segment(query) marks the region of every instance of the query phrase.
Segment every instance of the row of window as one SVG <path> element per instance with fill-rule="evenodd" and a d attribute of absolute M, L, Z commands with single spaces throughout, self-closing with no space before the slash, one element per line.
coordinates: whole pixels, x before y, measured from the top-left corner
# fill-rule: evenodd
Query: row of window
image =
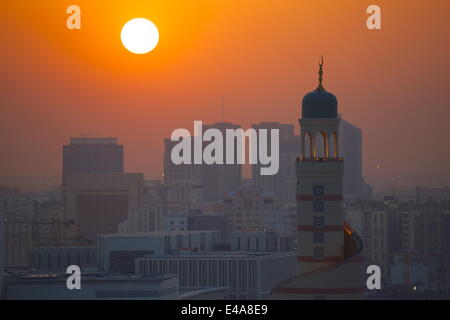
<path fill-rule="evenodd" d="M 313 235 L 313 242 L 315 246 L 313 250 L 313 255 L 315 259 L 319 259 L 323 257 L 325 253 L 325 250 L 323 245 L 325 241 L 325 236 L 324 232 L 313 232 L 312 237 Z M 325 218 L 323 214 L 313 217 L 313 228 L 323 228 L 325 225 Z M 313 200 L 313 211 L 316 212 L 323 213 L 325 210 L 325 202 L 322 200 Z M 313 185 L 313 197 L 323 197 L 325 194 L 325 185 Z"/>

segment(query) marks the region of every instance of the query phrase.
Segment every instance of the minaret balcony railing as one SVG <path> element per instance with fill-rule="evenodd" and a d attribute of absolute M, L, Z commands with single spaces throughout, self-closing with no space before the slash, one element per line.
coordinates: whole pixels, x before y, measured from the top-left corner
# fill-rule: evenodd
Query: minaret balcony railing
<path fill-rule="evenodd" d="M 296 161 L 299 162 L 338 162 L 343 161 L 343 157 L 331 157 L 327 158 L 323 157 L 297 157 Z"/>

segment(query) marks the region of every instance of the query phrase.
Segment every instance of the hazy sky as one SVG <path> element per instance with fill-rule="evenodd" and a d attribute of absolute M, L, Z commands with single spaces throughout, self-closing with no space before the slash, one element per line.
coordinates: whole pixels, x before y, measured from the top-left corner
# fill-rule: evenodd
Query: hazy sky
<path fill-rule="evenodd" d="M 325 55 L 324 86 L 339 99 L 339 111 L 345 119 L 362 128 L 364 136 L 364 171 L 367 181 L 379 189 L 386 186 L 450 185 L 450 155 L 448 139 L 450 135 L 450 29 L 449 22 L 450 0 L 370 0 L 269 0 L 123 1 L 89 0 L 2 0 L 0 15 L 1 38 L 0 131 L 0 184 L 17 185 L 26 190 L 50 188 L 59 183 L 62 164 L 62 145 L 78 134 L 95 133 L 117 137 L 125 147 L 125 167 L 128 172 L 144 172 L 147 178 L 161 178 L 163 141 L 176 128 L 192 128 L 194 119 L 209 123 L 222 120 L 221 95 L 225 95 L 225 120 L 246 126 L 263 121 L 275 121 L 295 124 L 297 132 L 301 97 L 317 86 L 317 63 L 321 54 Z M 153 21 L 160 30 L 160 43 L 154 51 L 146 55 L 134 55 L 125 50 L 120 41 L 120 30 L 124 23 L 135 17 L 144 17 Z M 366 10 L 369 4 L 378 4 L 382 10 L 382 31 L 369 31 L 366 26 Z M 82 30 L 66 29 L 66 7 L 72 4 L 80 5 L 82 12 Z"/>

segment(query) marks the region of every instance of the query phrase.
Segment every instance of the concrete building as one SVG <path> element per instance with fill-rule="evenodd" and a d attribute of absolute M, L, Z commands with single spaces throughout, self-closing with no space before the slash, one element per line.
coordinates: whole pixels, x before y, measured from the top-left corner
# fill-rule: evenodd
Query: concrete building
<path fill-rule="evenodd" d="M 259 253 L 224 252 L 213 254 L 201 254 L 177 256 L 156 256 L 139 258 L 136 262 L 136 271 L 138 275 L 148 275 L 164 273 L 177 274 L 180 280 L 180 292 L 209 288 L 227 288 L 226 299 L 242 300 L 267 299 L 271 291 L 276 285 L 293 277 L 296 272 L 296 261 L 294 253 L 277 253 L 273 254 Z"/>
<path fill-rule="evenodd" d="M 187 231 L 188 229 L 188 216 L 185 214 L 179 213 L 177 214 L 164 217 L 163 218 L 163 227 L 162 231 Z"/>
<path fill-rule="evenodd" d="M 164 163 L 164 183 L 167 187 L 169 205 L 172 202 L 180 202 L 194 205 L 199 202 L 215 202 L 220 201 L 229 196 L 229 194 L 240 189 L 242 176 L 242 165 L 237 163 L 237 145 L 235 148 L 235 159 L 234 164 L 221 165 L 219 164 L 194 164 L 192 151 L 191 164 L 183 164 L 175 165 L 172 161 L 171 156 L 172 148 L 178 143 L 167 139 L 165 140 Z M 241 126 L 230 123 L 222 122 L 203 126 L 203 131 L 210 129 L 218 129 L 224 136 L 227 129 L 237 130 Z M 223 144 L 223 160 L 225 164 L 226 155 L 225 138 Z M 202 141 L 203 148 L 211 142 Z M 192 149 L 194 144 L 193 140 L 198 138 L 192 136 L 191 141 Z"/>
<path fill-rule="evenodd" d="M 394 245 L 394 250 L 400 252 L 404 253 L 411 254 L 416 252 L 415 241 L 415 218 L 417 214 L 417 209 L 408 208 L 403 208 L 398 210 L 394 211 L 396 215 L 396 227 L 397 237 L 393 237 Z"/>
<path fill-rule="evenodd" d="M 221 164 L 203 165 L 202 168 L 203 200 L 207 202 L 214 202 L 221 201 L 226 198 L 231 194 L 241 189 L 242 171 L 242 165 L 238 164 L 237 151 L 237 143 L 235 143 L 233 164 L 219 165 Z M 203 130 L 204 132 L 209 129 L 216 129 L 220 131 L 225 138 L 226 134 L 226 130 L 234 130 L 241 129 L 242 126 L 227 122 L 220 122 L 209 125 L 204 125 Z M 226 139 L 223 139 L 223 163 L 226 163 L 227 154 Z M 204 142 L 205 147 L 210 142 Z"/>
<path fill-rule="evenodd" d="M 343 194 L 344 162 L 339 149 L 339 129 L 340 121 L 337 111 L 338 102 L 335 96 L 325 90 L 322 84 L 322 61 L 319 71 L 319 85 L 317 89 L 305 95 L 302 102 L 302 117 L 299 121 L 301 128 L 301 154 L 297 161 L 296 171 L 298 184 L 297 191 L 298 269 L 296 279 L 280 284 L 274 291 L 272 297 L 278 299 L 362 299 L 365 291 L 365 271 L 362 255 L 362 240 L 358 235 L 344 220 Z"/>
<path fill-rule="evenodd" d="M 82 237 L 89 241 L 93 242 L 98 234 L 118 233 L 118 225 L 127 219 L 129 208 L 141 208 L 143 205 L 143 175 L 139 173 L 132 173 L 126 174 L 118 173 L 116 174 L 66 174 L 64 178 L 63 190 L 64 200 L 64 221 L 74 221 L 76 233 L 77 237 Z"/>
<path fill-rule="evenodd" d="M 63 174 L 76 173 L 80 174 L 85 173 L 123 173 L 124 160 L 123 159 L 123 146 L 117 144 L 117 138 L 96 138 L 82 137 L 80 138 L 70 138 L 70 144 L 63 146 Z"/>
<path fill-rule="evenodd" d="M 406 259 L 405 260 L 405 256 L 399 255 L 393 256 L 393 262 L 391 267 L 390 276 L 390 284 L 395 286 L 399 286 L 398 285 L 407 287 L 409 291 L 414 287 L 419 288 L 425 288 L 429 281 L 429 271 L 427 266 L 423 262 Z"/>
<path fill-rule="evenodd" d="M 294 250 L 294 236 L 283 235 L 279 235 L 272 232 L 233 232 L 231 235 L 231 251 L 261 252 L 291 251 Z"/>
<path fill-rule="evenodd" d="M 341 119 L 339 127 L 339 147 L 340 155 L 345 159 L 344 164 L 344 178 L 343 182 L 344 188 L 344 197 L 347 199 L 372 199 L 372 187 L 365 182 L 363 176 L 363 149 L 362 130 L 353 124 L 343 119 Z"/>
<path fill-rule="evenodd" d="M 104 276 L 100 274 L 83 274 L 81 282 L 81 290 L 68 290 L 66 284 L 68 274 L 34 274 L 27 277 L 15 278 L 9 279 L 7 283 L 7 290 L 6 299 L 11 300 L 162 300 L 177 299 L 179 294 L 178 289 L 178 278 L 170 275 L 157 275 L 149 277 L 123 276 Z"/>
<path fill-rule="evenodd" d="M 96 254 L 97 256 L 96 248 L 92 246 L 88 247 L 46 247 L 32 248 L 30 251 L 30 267 L 39 272 L 65 272 L 68 266 L 73 265 L 78 265 L 82 270 L 89 269 L 94 269 L 97 267 Z"/>
<path fill-rule="evenodd" d="M 263 122 L 263 123 L 252 125 L 252 128 L 256 130 L 258 135 L 261 129 L 265 129 L 269 132 L 273 129 L 279 129 L 279 170 L 277 174 L 273 175 L 260 175 L 261 164 L 252 165 L 252 176 L 256 190 L 263 192 L 272 192 L 275 198 L 281 202 L 288 204 L 294 204 L 295 202 L 296 187 L 295 160 L 300 153 L 300 137 L 294 134 L 294 126 L 290 124 L 282 124 L 275 122 Z M 270 145 L 270 133 L 268 136 L 268 153 L 271 154 Z"/>
<path fill-rule="evenodd" d="M 33 221 L 33 247 L 46 246 L 59 246 L 63 245 L 63 235 L 69 226 L 68 224 L 64 223 L 63 218 L 64 208 L 62 202 L 53 200 L 42 202 L 36 202 L 35 213 Z"/>
<path fill-rule="evenodd" d="M 450 263 L 447 259 L 450 249 L 447 245 L 447 237 L 446 233 L 450 231 L 445 229 L 446 225 L 446 210 L 444 206 L 432 204 L 423 204 L 418 206 L 418 212 L 415 218 L 415 251 L 429 267 L 429 274 L 430 286 L 433 288 L 441 288 L 446 282 L 446 277 L 450 271 Z"/>
<path fill-rule="evenodd" d="M 162 208 L 159 203 L 151 202 L 150 203 L 144 200 L 144 206 L 141 208 L 128 208 L 128 215 L 125 221 L 119 224 L 119 228 L 118 232 L 127 234 L 134 233 L 154 232 L 155 231 L 162 230 L 162 228 L 158 226 L 161 224 L 159 219 L 163 219 L 162 212 Z"/>
<path fill-rule="evenodd" d="M 187 217 L 188 231 L 205 231 L 203 230 L 211 231 L 220 231 L 222 237 L 220 242 L 224 245 L 230 245 L 231 225 L 222 213 L 213 213 L 203 214 L 203 212 L 193 212 L 195 213 L 190 213 Z"/>
<path fill-rule="evenodd" d="M 29 265 L 29 251 L 33 244 L 33 224 L 36 208 L 35 202 L 29 197 L 20 193 L 10 193 L 6 194 L 0 195 L 0 203 L 2 214 L 4 218 L 4 244 L 5 252 L 4 261 L 5 265 Z"/>
<path fill-rule="evenodd" d="M 416 198 L 417 202 L 421 203 L 433 201 L 436 202 L 445 202 L 449 203 L 450 201 L 450 187 L 440 188 L 427 187 L 423 186 L 420 186 L 416 187 Z"/>
<path fill-rule="evenodd" d="M 122 234 L 102 235 L 98 236 L 97 243 L 97 253 L 98 271 L 106 273 L 125 273 L 132 274 L 135 270 L 135 258 L 154 255 L 180 254 L 194 252 L 203 252 L 212 251 L 220 242 L 221 236 L 219 231 L 170 231 L 168 232 L 156 232 L 137 234 Z"/>
<path fill-rule="evenodd" d="M 163 197 L 166 197 L 167 205 L 167 214 L 173 214 L 175 209 L 173 209 L 183 207 L 188 208 L 193 205 L 204 200 L 203 191 L 202 169 L 204 165 L 197 165 L 193 164 L 193 151 L 191 151 L 192 157 L 191 164 L 179 164 L 177 165 L 172 162 L 171 155 L 172 149 L 178 142 L 165 139 L 164 144 L 163 166 L 164 174 Z"/>
<path fill-rule="evenodd" d="M 395 240 L 395 215 L 387 208 L 375 208 L 365 212 L 365 236 L 364 241 L 365 249 L 364 253 L 367 263 L 377 265 L 381 268 L 382 281 L 387 282 L 390 277 L 391 265 L 395 247 L 394 248 Z"/>
<path fill-rule="evenodd" d="M 296 234 L 297 218 L 295 208 L 294 210 L 288 209 L 277 209 L 273 210 L 262 211 L 262 216 L 263 230 L 274 233 L 295 236 Z"/>
<path fill-rule="evenodd" d="M 273 210 L 277 208 L 277 203 L 274 198 L 273 193 L 264 193 L 257 191 L 250 191 L 240 191 L 233 194 L 223 201 L 223 209 L 226 217 L 232 227 L 232 231 L 263 231 L 264 227 L 262 213 L 265 211 Z"/>

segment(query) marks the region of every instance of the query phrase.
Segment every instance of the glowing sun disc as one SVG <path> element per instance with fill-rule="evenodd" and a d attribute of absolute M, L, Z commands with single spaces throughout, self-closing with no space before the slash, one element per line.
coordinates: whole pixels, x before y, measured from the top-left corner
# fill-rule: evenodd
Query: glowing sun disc
<path fill-rule="evenodd" d="M 126 49 L 133 53 L 138 54 L 145 54 L 153 50 L 157 45 L 159 41 L 159 32 L 157 28 L 154 23 L 147 19 L 143 18 L 136 18 L 127 22 L 123 27 L 121 33 L 121 39 L 122 43 Z"/>

